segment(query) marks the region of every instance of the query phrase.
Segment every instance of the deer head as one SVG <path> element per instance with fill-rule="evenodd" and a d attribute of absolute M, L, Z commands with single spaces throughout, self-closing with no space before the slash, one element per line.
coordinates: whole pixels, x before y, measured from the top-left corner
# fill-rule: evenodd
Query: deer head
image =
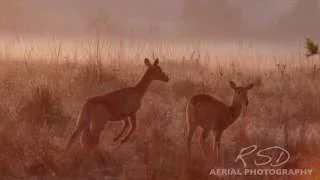
<path fill-rule="evenodd" d="M 157 58 L 153 64 L 151 64 L 149 59 L 147 58 L 145 58 L 145 64 L 148 68 L 147 72 L 150 79 L 153 80 L 158 80 L 162 81 L 167 82 L 169 81 L 169 77 L 164 73 L 162 69 L 159 65 L 159 59 Z"/>
<path fill-rule="evenodd" d="M 232 81 L 230 81 L 230 87 L 235 90 L 234 91 L 233 104 L 233 105 L 238 104 L 242 106 L 243 107 L 247 107 L 249 103 L 247 92 L 254 87 L 254 84 L 252 83 L 244 87 L 238 86 Z"/>

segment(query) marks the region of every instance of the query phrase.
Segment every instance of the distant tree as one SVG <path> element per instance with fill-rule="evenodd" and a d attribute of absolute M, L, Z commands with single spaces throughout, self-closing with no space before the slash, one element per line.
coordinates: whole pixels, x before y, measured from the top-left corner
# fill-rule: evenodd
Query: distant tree
<path fill-rule="evenodd" d="M 0 0 L 0 32 L 4 32 L 5 31 L 11 33 L 27 32 L 27 33 L 40 31 L 39 30 L 39 26 L 37 26 L 38 24 L 42 25 L 41 29 L 43 29 L 48 28 L 48 27 L 38 22 L 48 22 L 44 20 L 45 18 L 41 12 L 45 12 L 45 10 L 37 8 L 32 4 L 25 0 Z"/>
<path fill-rule="evenodd" d="M 26 9 L 24 9 L 22 5 L 23 1 L 19 0 L 10 0 L 12 1 L 7 1 L 1 2 L 0 11 L 0 26 L 1 30 L 13 30 L 19 28 L 21 28 L 23 21 L 24 14 L 26 13 Z"/>
<path fill-rule="evenodd" d="M 89 33 L 95 33 L 95 35 L 104 36 L 102 35 L 111 34 L 119 34 L 121 33 L 123 29 L 120 22 L 115 20 L 116 19 L 111 19 L 107 9 L 103 8 L 101 8 L 101 9 L 97 11 L 97 13 L 93 15 L 89 22 L 87 24 L 87 28 L 86 28 Z"/>
<path fill-rule="evenodd" d="M 184 7 L 183 15 L 185 24 L 185 28 L 191 30 L 191 34 L 201 34 L 207 36 L 214 36 L 229 35 L 227 36 L 238 34 L 242 29 L 242 20 L 240 12 L 236 8 L 231 6 L 227 0 L 185 0 Z"/>
<path fill-rule="evenodd" d="M 279 32 L 282 34 L 294 36 L 297 36 L 304 37 L 306 33 L 310 36 L 317 36 L 320 31 L 320 14 L 319 1 L 317 0 L 298 0 L 295 6 L 290 13 L 289 13 L 281 19 L 278 22 L 274 29 L 275 32 Z"/>
<path fill-rule="evenodd" d="M 184 1 L 183 14 L 183 22 L 185 26 L 183 27 L 187 29 L 183 29 L 186 30 L 190 33 L 192 33 L 196 30 L 196 26 L 197 16 L 199 16 L 199 11 L 201 7 L 201 3 L 200 1 L 192 0 L 186 0 Z"/>

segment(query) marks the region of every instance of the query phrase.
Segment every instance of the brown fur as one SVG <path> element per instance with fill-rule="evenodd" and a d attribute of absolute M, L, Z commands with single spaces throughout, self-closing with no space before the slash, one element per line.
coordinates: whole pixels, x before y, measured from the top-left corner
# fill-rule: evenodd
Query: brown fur
<path fill-rule="evenodd" d="M 215 150 L 218 160 L 219 158 L 219 152 L 220 141 L 223 130 L 230 126 L 236 119 L 240 116 L 243 105 L 247 105 L 248 103 L 247 91 L 253 87 L 253 83 L 246 87 L 237 87 L 233 81 L 230 81 L 230 86 L 234 89 L 235 93 L 233 99 L 232 105 L 228 106 L 222 102 L 208 95 L 202 94 L 198 94 L 193 96 L 190 100 L 187 106 L 186 113 L 186 120 L 188 124 L 188 141 L 187 143 L 188 147 L 188 151 L 190 151 L 191 142 L 193 135 L 197 128 L 197 127 L 201 127 L 203 130 L 201 139 L 201 143 L 203 147 L 203 150 L 205 150 L 204 146 L 204 142 L 207 137 L 212 130 L 215 135 Z"/>
<path fill-rule="evenodd" d="M 133 87 L 126 88 L 118 90 L 102 95 L 92 97 L 86 100 L 83 107 L 81 112 L 75 129 L 69 140 L 66 150 L 70 150 L 69 149 L 77 137 L 80 135 L 81 147 L 89 150 L 95 148 L 99 143 L 100 139 L 100 135 L 104 128 L 106 122 L 111 121 L 125 121 L 125 125 L 123 129 L 119 135 L 113 140 L 116 141 L 121 138 L 124 132 L 128 127 L 131 122 L 132 127 L 128 133 L 121 142 L 122 143 L 126 142 L 136 127 L 136 112 L 140 109 L 141 105 L 141 100 L 150 84 L 154 80 L 158 80 L 168 82 L 169 78 L 162 70 L 158 65 L 159 61 L 158 58 L 152 65 L 148 59 L 145 59 L 145 63 L 148 68 L 144 75 L 137 85 Z"/>

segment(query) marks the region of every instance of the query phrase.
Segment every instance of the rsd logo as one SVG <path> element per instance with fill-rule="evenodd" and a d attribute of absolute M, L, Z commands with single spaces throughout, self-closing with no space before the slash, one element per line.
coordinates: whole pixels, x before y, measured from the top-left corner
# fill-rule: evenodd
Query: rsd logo
<path fill-rule="evenodd" d="M 236 156 L 235 162 L 241 161 L 245 169 L 247 167 L 247 163 L 245 159 L 251 156 L 255 156 L 253 162 L 256 166 L 262 166 L 269 165 L 272 167 L 278 167 L 283 165 L 289 161 L 290 157 L 290 153 L 286 150 L 278 146 L 274 146 L 263 149 L 258 150 L 258 146 L 256 145 L 252 145 L 241 149 L 237 157 Z M 270 154 L 272 153 L 273 155 L 274 153 L 276 158 L 273 158 Z"/>

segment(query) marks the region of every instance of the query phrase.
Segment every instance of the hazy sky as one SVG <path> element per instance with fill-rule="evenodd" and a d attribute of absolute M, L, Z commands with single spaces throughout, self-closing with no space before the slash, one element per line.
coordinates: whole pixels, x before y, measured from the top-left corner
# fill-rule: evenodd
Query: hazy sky
<path fill-rule="evenodd" d="M 182 17 L 181 17 L 184 0 L 0 0 L 0 27 L 22 26 L 24 25 L 29 26 L 30 31 L 41 29 L 50 29 L 54 31 L 63 31 L 67 29 L 71 32 L 76 31 L 84 31 L 97 16 L 102 14 L 104 21 L 114 22 L 138 29 L 145 29 L 151 25 L 156 25 L 164 31 L 173 31 L 179 28 Z M 292 10 L 298 0 L 226 0 L 233 6 L 239 9 L 243 17 L 248 28 L 258 28 L 262 29 L 277 21 L 278 19 Z"/>
<path fill-rule="evenodd" d="M 247 3 L 243 3 L 243 1 L 239 0 L 228 0 L 230 1 L 236 5 L 241 11 L 245 20 L 247 21 L 249 26 L 260 27 L 260 28 L 273 23 L 279 18 L 289 12 L 294 6 L 297 0 L 246 0 Z"/>
<path fill-rule="evenodd" d="M 112 18 L 126 21 L 139 22 L 146 24 L 153 23 L 165 23 L 169 24 L 178 22 L 181 18 L 181 14 L 184 1 L 182 0 L 103 0 L 24 0 L 26 1 L 30 1 L 31 4 L 38 4 L 39 7 L 44 7 L 55 13 L 57 18 L 70 19 L 83 22 L 88 21 L 96 13 L 100 11 L 107 11 Z M 266 25 L 275 21 L 278 17 L 283 15 L 289 11 L 297 0 L 227 0 L 233 5 L 241 10 L 244 18 L 249 24 L 254 26 L 255 24 Z"/>

